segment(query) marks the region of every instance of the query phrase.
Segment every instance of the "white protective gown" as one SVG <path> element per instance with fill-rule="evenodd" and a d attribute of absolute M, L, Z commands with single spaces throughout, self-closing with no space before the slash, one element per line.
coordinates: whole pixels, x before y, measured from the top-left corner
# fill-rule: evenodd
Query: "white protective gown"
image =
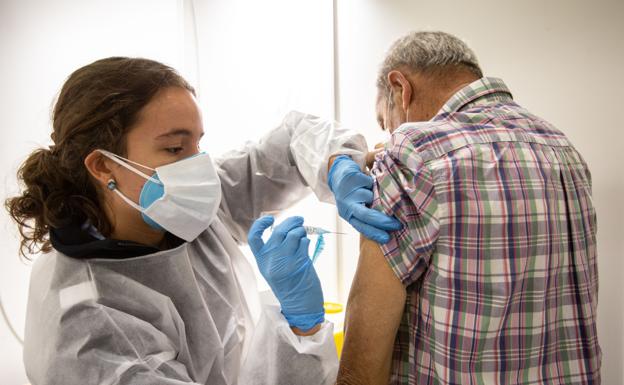
<path fill-rule="evenodd" d="M 218 215 L 209 228 L 196 239 L 172 249 L 143 256 L 124 259 L 75 259 L 55 251 L 39 257 L 33 266 L 27 311 L 24 358 L 27 374 L 33 385 L 54 384 L 204 384 L 219 385 L 250 384 L 333 384 L 338 364 L 333 339 L 333 325 L 326 321 L 314 336 L 303 337 L 294 335 L 277 305 L 260 303 L 252 269 L 236 244 L 245 241 L 249 227 L 262 211 L 283 209 L 302 198 L 311 186 L 320 199 L 331 202 L 331 194 L 326 184 L 327 160 L 331 154 L 348 153 L 362 164 L 366 148 L 364 137 L 313 116 L 293 112 L 258 143 L 230 153 L 216 162 L 224 193 Z"/>

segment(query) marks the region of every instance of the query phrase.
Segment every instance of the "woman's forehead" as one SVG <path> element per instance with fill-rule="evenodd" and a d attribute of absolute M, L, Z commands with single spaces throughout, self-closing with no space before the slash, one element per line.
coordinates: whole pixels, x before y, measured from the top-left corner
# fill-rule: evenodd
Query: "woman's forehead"
<path fill-rule="evenodd" d="M 175 134 L 196 134 L 200 135 L 203 130 L 201 118 L 201 113 L 195 99 L 191 93 L 184 89 L 176 87 L 171 87 L 157 93 L 152 99 L 139 113 L 135 128 L 137 130 L 154 137 L 164 137 Z"/>

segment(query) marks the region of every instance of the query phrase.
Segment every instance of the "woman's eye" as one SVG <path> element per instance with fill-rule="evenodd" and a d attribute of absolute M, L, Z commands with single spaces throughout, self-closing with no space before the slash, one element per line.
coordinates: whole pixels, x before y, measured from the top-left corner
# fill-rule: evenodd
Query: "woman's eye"
<path fill-rule="evenodd" d="M 170 148 L 166 148 L 165 150 L 171 154 L 177 154 L 184 149 L 181 147 L 172 147 Z"/>

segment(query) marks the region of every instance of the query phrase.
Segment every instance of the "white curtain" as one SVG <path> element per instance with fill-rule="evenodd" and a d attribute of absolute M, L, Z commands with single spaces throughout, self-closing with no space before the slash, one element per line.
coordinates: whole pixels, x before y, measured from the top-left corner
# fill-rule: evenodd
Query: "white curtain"
<path fill-rule="evenodd" d="M 246 141 L 256 139 L 278 124 L 289 110 L 298 110 L 329 118 L 334 117 L 334 60 L 333 1 L 275 0 L 260 1 L 232 0 L 191 1 L 184 1 L 188 24 L 194 23 L 199 96 L 202 108 L 205 134 L 202 145 L 205 150 L 217 154 L 239 147 Z M 307 224 L 335 228 L 337 219 L 335 207 L 320 202 L 311 196 L 279 217 L 278 221 L 290 215 L 303 215 Z M 336 246 L 335 236 L 328 235 L 326 248 L 317 261 L 316 267 L 322 283 L 326 300 L 338 301 Z M 261 288 L 267 289 L 264 280 L 258 275 Z M 252 259 L 250 252 L 244 247 L 245 254 Z"/>

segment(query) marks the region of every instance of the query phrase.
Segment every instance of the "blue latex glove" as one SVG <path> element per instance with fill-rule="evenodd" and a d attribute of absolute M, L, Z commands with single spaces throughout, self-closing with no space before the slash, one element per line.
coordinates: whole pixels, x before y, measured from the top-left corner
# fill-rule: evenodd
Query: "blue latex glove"
<path fill-rule="evenodd" d="M 290 325 L 305 331 L 324 321 L 323 295 L 320 282 L 308 253 L 308 248 L 310 241 L 303 226 L 303 217 L 290 217 L 276 227 L 266 244 L 262 241 L 262 233 L 274 223 L 274 217 L 265 215 L 254 222 L 248 234 L 248 243 L 256 259 L 260 272 L 266 280 L 280 303 L 282 312 Z"/>
<path fill-rule="evenodd" d="M 366 237 L 380 244 L 388 243 L 390 239 L 389 231 L 401 230 L 402 225 L 396 218 L 390 217 L 376 210 L 366 207 L 373 202 L 373 178 L 363 173 L 358 165 L 350 157 L 342 155 L 335 158 L 328 175 L 328 183 L 331 190 L 334 194 L 339 215 Z"/>

